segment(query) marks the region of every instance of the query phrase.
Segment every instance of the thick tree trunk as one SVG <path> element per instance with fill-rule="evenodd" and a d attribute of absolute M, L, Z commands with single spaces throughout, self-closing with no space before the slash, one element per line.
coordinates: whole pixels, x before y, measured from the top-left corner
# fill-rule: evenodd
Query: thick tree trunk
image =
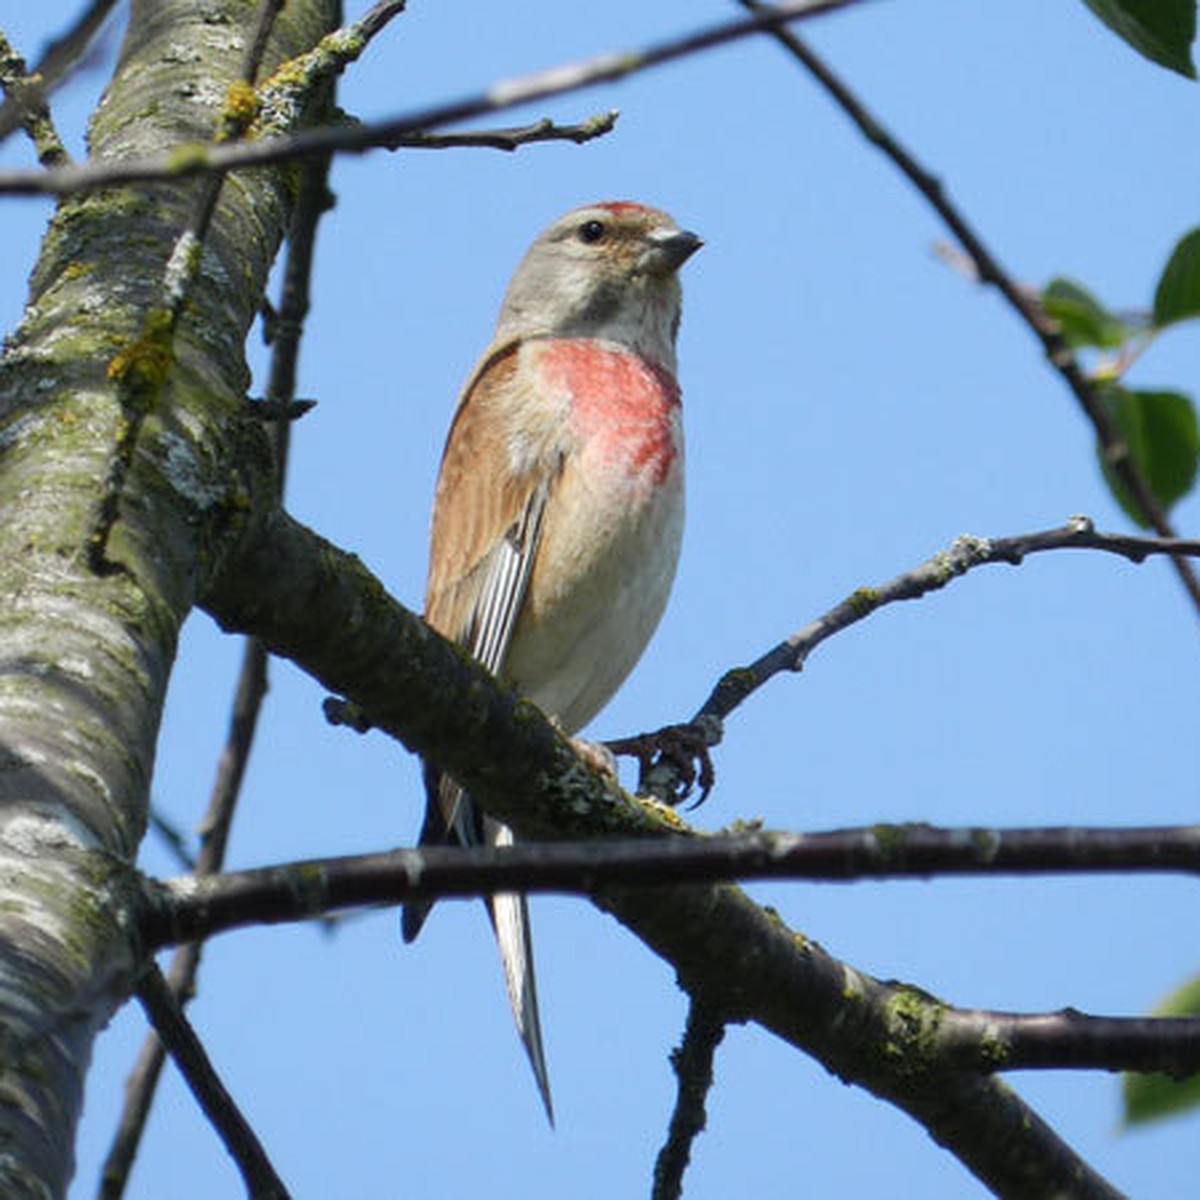
<path fill-rule="evenodd" d="M 259 170 L 226 182 L 184 314 L 172 334 L 163 335 L 163 272 L 198 191 L 198 182 L 104 190 L 64 201 L 49 227 L 32 280 L 30 305 L 0 364 L 0 1045 L 0 1195 L 13 1198 L 62 1196 L 72 1171 L 72 1144 L 92 1038 L 128 995 L 139 965 L 125 872 L 144 830 L 156 735 L 180 625 L 252 497 L 271 481 L 265 441 L 244 412 L 244 336 L 257 310 L 289 208 L 288 172 Z M 91 150 L 95 158 L 148 154 L 184 140 L 208 140 L 254 23 L 256 5 L 245 0 L 136 0 L 116 74 L 91 124 Z M 309 48 L 333 20 L 333 0 L 291 0 L 278 20 L 264 68 Z"/>

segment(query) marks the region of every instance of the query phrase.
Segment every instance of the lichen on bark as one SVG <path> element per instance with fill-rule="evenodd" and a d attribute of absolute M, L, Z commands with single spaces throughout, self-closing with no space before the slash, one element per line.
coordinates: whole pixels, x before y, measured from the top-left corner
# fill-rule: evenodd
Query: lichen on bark
<path fill-rule="evenodd" d="M 163 302 L 164 276 L 200 181 L 113 188 L 67 198 L 54 214 L 32 273 L 28 308 L 0 358 L 0 1143 L 0 1195 L 61 1197 L 71 1174 L 72 1142 L 92 1038 L 127 996 L 140 963 L 128 869 L 144 831 L 158 726 L 180 626 L 253 505 L 275 495 L 265 440 L 244 408 L 248 374 L 242 349 L 287 222 L 291 198 L 285 172 L 260 168 L 224 186 L 180 318 L 168 331 L 153 321 Z M 209 139 L 255 20 L 256 5 L 238 0 L 135 0 L 115 74 L 90 125 L 90 154 L 97 159 L 141 155 Z M 263 71 L 309 48 L 332 26 L 333 0 L 294 0 L 277 20 Z M 97 571 L 88 551 L 106 503 L 114 517 L 104 549 L 107 570 Z M 129 449 L 127 470 L 117 478 L 112 466 L 123 445 Z"/>

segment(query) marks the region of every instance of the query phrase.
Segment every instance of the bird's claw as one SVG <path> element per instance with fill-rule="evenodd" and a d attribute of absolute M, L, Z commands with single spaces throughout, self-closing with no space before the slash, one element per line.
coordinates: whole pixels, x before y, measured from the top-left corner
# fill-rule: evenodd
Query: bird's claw
<path fill-rule="evenodd" d="M 673 807 L 682 804 L 698 785 L 700 794 L 690 807 L 696 808 L 706 800 L 715 783 L 715 773 L 709 750 L 720 742 L 722 733 L 720 719 L 703 718 L 693 722 L 667 726 L 657 731 L 604 743 L 613 755 L 635 757 L 639 765 L 638 791 Z"/>

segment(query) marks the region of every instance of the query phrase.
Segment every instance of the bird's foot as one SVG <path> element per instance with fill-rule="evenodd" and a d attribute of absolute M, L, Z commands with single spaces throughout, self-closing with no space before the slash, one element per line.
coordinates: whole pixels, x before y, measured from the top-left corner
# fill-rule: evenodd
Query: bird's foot
<path fill-rule="evenodd" d="M 655 732 L 607 742 L 606 747 L 614 755 L 635 757 L 639 764 L 638 794 L 651 796 L 663 803 L 674 807 L 685 801 L 697 785 L 701 791 L 692 807 L 697 807 L 707 798 L 715 783 L 715 773 L 709 750 L 720 743 L 723 733 L 722 723 L 718 717 L 704 716 L 692 722 L 667 726 Z"/>

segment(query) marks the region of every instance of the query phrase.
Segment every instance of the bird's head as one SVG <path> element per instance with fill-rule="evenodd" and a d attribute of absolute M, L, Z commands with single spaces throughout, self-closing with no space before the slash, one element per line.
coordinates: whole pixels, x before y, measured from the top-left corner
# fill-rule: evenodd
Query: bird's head
<path fill-rule="evenodd" d="M 497 340 L 533 336 L 592 337 L 627 345 L 667 365 L 672 358 L 682 299 L 676 272 L 703 243 L 697 235 L 683 229 L 662 210 L 635 202 L 609 201 L 578 208 L 559 218 L 538 236 L 515 272 L 504 301 L 497 330 Z"/>

